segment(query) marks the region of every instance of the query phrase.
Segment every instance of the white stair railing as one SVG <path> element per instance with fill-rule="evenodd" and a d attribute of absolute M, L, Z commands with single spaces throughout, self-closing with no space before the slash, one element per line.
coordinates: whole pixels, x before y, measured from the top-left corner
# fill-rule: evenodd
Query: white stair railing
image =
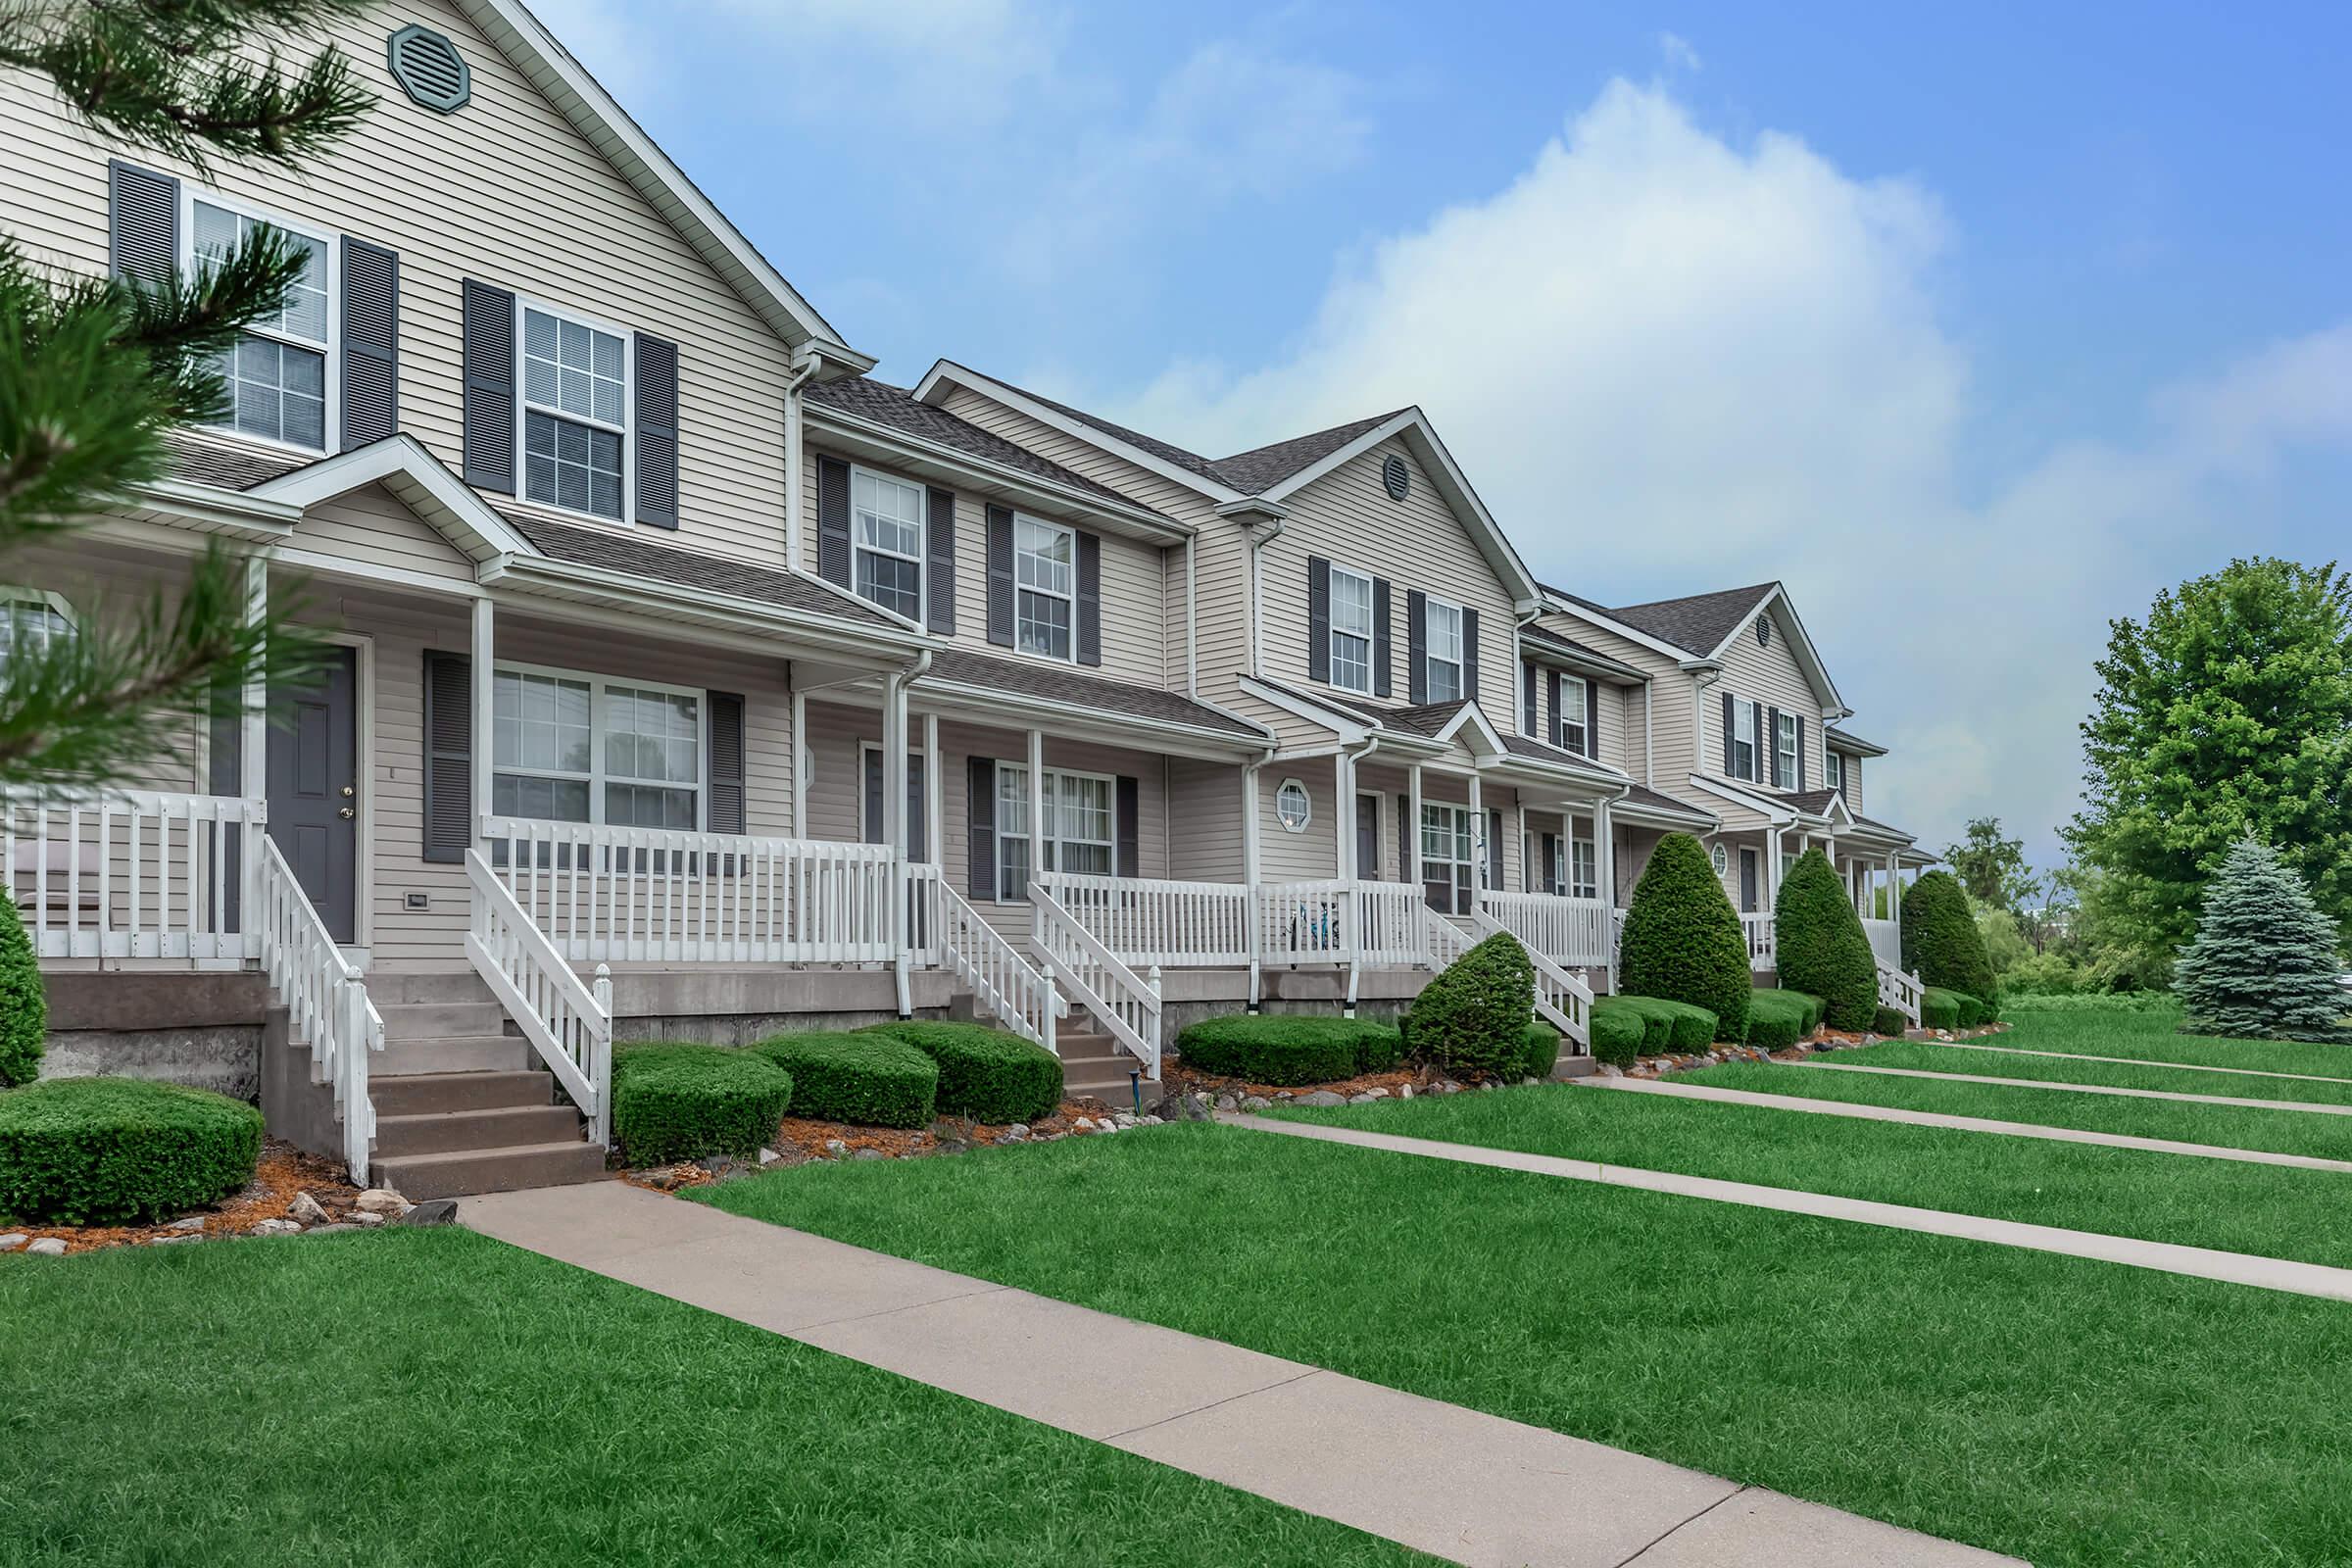
<path fill-rule="evenodd" d="M 583 981 L 544 933 L 537 927 L 478 848 L 467 850 L 466 861 L 472 909 L 466 949 L 470 962 L 591 1124 L 591 1139 L 602 1148 L 611 1145 L 612 987 L 608 968 L 600 963 L 593 987 Z"/>
<path fill-rule="evenodd" d="M 1924 987 L 1918 974 L 1904 971 L 1881 958 L 1878 963 L 1879 997 L 1881 1004 L 1900 1010 L 1914 1028 L 1921 1024 L 1924 1000 Z"/>
<path fill-rule="evenodd" d="M 1149 983 L 1136 975 L 1071 914 L 1053 893 L 1034 881 L 1027 889 L 1032 907 L 1032 946 L 1047 964 L 1046 979 L 1067 987 L 1079 1004 L 1095 1013 L 1115 1040 L 1142 1061 L 1147 1079 L 1156 1082 L 1160 1076 L 1161 1039 L 1161 1006 L 1156 970 Z"/>
<path fill-rule="evenodd" d="M 933 875 L 917 881 L 929 889 L 931 914 L 927 931 L 942 963 L 972 990 L 977 1004 L 1013 1031 L 1058 1055 L 1056 1020 L 1067 1013 L 1068 1004 L 1039 969 L 940 877 Z"/>
<path fill-rule="evenodd" d="M 1570 1043 L 1572 1055 L 1590 1054 L 1591 1020 L 1593 994 L 1589 985 L 1520 940 L 1534 969 L 1534 1002 L 1536 1010 Z M 1483 935 L 1517 934 L 1492 915 L 1481 909 L 1471 917 Z"/>
<path fill-rule="evenodd" d="M 1749 954 L 1752 973 L 1777 969 L 1774 916 L 1769 912 L 1741 912 L 1740 917 Z"/>
<path fill-rule="evenodd" d="M 263 971 L 288 1011 L 291 1029 L 309 1044 L 315 1067 L 323 1072 L 342 1121 L 345 1160 L 353 1181 L 366 1187 L 376 1121 L 368 1089 L 368 1054 L 384 1049 L 384 1027 L 358 969 L 345 958 L 274 843 L 266 833 L 252 836 L 259 849 L 254 877 L 256 918 L 251 923 Z"/>

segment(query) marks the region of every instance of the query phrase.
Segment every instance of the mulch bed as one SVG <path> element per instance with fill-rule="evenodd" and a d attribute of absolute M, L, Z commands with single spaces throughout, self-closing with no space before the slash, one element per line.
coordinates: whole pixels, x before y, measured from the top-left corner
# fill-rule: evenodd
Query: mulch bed
<path fill-rule="evenodd" d="M 187 1211 L 206 1220 L 201 1231 L 173 1229 L 167 1223 L 142 1225 L 41 1226 L 0 1222 L 0 1233 L 23 1234 L 33 1240 L 53 1238 L 67 1242 L 69 1254 L 110 1248 L 251 1234 L 263 1220 L 286 1218 L 297 1194 L 307 1192 L 338 1222 L 349 1221 L 360 1189 L 351 1186 L 340 1164 L 307 1153 L 279 1140 L 266 1139 L 252 1183 L 215 1207 Z"/>
<path fill-rule="evenodd" d="M 778 1157 L 765 1162 L 719 1157 L 618 1171 L 621 1180 L 655 1191 L 672 1192 L 753 1173 L 827 1160 L 928 1157 L 1010 1143 L 1048 1142 L 1082 1131 L 1079 1120 L 1107 1122 L 1111 1114 L 1099 1100 L 1065 1099 L 1053 1113 L 1027 1124 L 991 1125 L 944 1116 L 922 1129 L 885 1128 L 786 1116 L 766 1148 Z M 1010 1136 L 1016 1126 L 1025 1129 L 1020 1136 Z"/>

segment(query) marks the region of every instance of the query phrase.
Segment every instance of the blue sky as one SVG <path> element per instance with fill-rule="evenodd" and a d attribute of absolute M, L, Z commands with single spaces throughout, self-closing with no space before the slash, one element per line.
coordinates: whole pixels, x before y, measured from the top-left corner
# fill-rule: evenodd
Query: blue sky
<path fill-rule="evenodd" d="M 2341 549 L 2352 456 L 2352 204 L 2342 200 L 2352 15 L 2342 8 L 1704 6 L 1071 6 L 1024 0 L 731 0 L 652 10 L 613 0 L 547 0 L 544 18 L 837 326 L 901 382 L 949 355 L 1218 454 L 1404 403 L 1421 403 L 1542 576 L 1615 603 L 1783 576 L 1867 735 L 1893 747 L 1868 804 L 1939 848 L 1970 813 L 1998 812 L 2046 860 L 2080 779 L 2076 735 L 2108 616 L 2140 612 L 2156 587 L 2255 551 L 2325 561 Z"/>

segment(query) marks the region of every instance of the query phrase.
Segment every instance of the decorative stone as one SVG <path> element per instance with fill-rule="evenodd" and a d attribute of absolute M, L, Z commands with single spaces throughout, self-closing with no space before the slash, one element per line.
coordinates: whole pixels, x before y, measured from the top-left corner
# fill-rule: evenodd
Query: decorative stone
<path fill-rule="evenodd" d="M 327 1223 L 329 1217 L 325 1209 L 305 1190 L 297 1193 L 288 1209 L 288 1217 L 304 1225 L 315 1225 Z"/>
<path fill-rule="evenodd" d="M 68 1250 L 68 1244 L 60 1238 L 42 1238 L 31 1242 L 25 1249 L 27 1255 L 46 1256 L 63 1256 Z"/>
<path fill-rule="evenodd" d="M 1092 1118 L 1083 1115 L 1073 1119 L 1072 1130 L 1076 1132 L 1092 1132 L 1095 1128 L 1096 1124 Z"/>
<path fill-rule="evenodd" d="M 1415 1088 L 1410 1084 L 1406 1084 L 1399 1087 L 1398 1092 L 1398 1098 L 1405 1100 L 1412 1100 L 1415 1096 Z"/>
<path fill-rule="evenodd" d="M 869 1148 L 859 1148 L 852 1152 L 851 1158 L 858 1160 L 874 1160 L 886 1157 L 879 1151 Z"/>
<path fill-rule="evenodd" d="M 398 1215 L 412 1206 L 406 1199 L 391 1189 L 377 1188 L 362 1192 L 354 1201 L 354 1206 L 361 1211 L 388 1215 Z"/>
<path fill-rule="evenodd" d="M 1242 1110 L 1253 1112 L 1270 1109 L 1273 1102 L 1262 1096 L 1250 1095 L 1243 1098 L 1239 1106 Z"/>
<path fill-rule="evenodd" d="M 1016 1123 L 1007 1128 L 1004 1136 L 1005 1141 L 1016 1141 L 1028 1138 L 1032 1130 L 1028 1124 L 1022 1123 Z"/>
<path fill-rule="evenodd" d="M 757 1158 L 760 1165 L 764 1167 L 781 1159 L 782 1155 L 775 1150 L 763 1147 L 758 1151 Z"/>
<path fill-rule="evenodd" d="M 351 1217 L 351 1223 L 362 1228 L 374 1228 L 383 1226 L 387 1222 L 386 1215 L 380 1212 L 366 1210 L 358 1210 Z"/>
<path fill-rule="evenodd" d="M 149 1245 L 169 1245 L 200 1241 L 204 1239 L 200 1233 L 192 1232 L 180 1232 L 154 1238 Z"/>
<path fill-rule="evenodd" d="M 10 1252 L 25 1247 L 29 1239 L 25 1233 L 11 1233 L 0 1236 L 0 1252 Z"/>
<path fill-rule="evenodd" d="M 361 1227 L 353 1223 L 345 1222 L 337 1222 L 313 1227 L 305 1232 L 305 1236 L 316 1236 L 341 1232 L 358 1231 Z"/>
<path fill-rule="evenodd" d="M 1347 1102 L 1350 1104 L 1366 1104 L 1375 1102 L 1380 1099 L 1385 1097 L 1372 1092 L 1366 1092 L 1348 1097 Z"/>
<path fill-rule="evenodd" d="M 1231 1112 L 1240 1108 L 1240 1102 L 1230 1093 L 1218 1097 L 1215 1102 L 1215 1108 L 1220 1111 Z"/>
<path fill-rule="evenodd" d="M 1337 1106 L 1348 1102 L 1346 1099 L 1337 1093 L 1327 1090 L 1318 1090 L 1298 1098 L 1295 1103 L 1306 1106 Z"/>
<path fill-rule="evenodd" d="M 1138 1119 L 1138 1126 L 1156 1126 L 1163 1125 L 1163 1118 L 1156 1115 L 1148 1114 Z"/>
<path fill-rule="evenodd" d="M 300 1234 L 304 1230 L 302 1225 L 290 1219 L 280 1218 L 270 1218 L 260 1221 L 254 1228 L 254 1234 L 268 1236 Z"/>
<path fill-rule="evenodd" d="M 1624 1076 L 1624 1070 L 1616 1064 L 1604 1062 L 1596 1065 L 1596 1074 L 1601 1077 L 1616 1078 Z"/>
<path fill-rule="evenodd" d="M 170 1222 L 166 1228 L 176 1231 L 191 1232 L 201 1232 L 206 1226 L 206 1217 L 201 1215 L 191 1215 Z"/>

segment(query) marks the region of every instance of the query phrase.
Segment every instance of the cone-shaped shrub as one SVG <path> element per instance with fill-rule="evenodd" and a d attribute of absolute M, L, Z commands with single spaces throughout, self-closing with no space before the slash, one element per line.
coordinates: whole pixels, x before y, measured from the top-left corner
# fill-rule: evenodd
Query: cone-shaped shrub
<path fill-rule="evenodd" d="M 1619 991 L 1686 1003 L 1717 1014 L 1717 1039 L 1739 1043 L 1745 1039 L 1751 976 L 1745 940 L 1736 911 L 1695 837 L 1670 832 L 1657 845 L 1629 904 L 1621 948 Z"/>
<path fill-rule="evenodd" d="M 2236 1036 L 2330 1033 L 2352 1009 L 2352 1001 L 2333 981 L 2340 968 L 2333 927 L 2317 907 L 2300 876 L 2268 846 L 2249 840 L 2234 846 L 2207 887 L 2198 930 L 2175 968 L 2175 989 L 2184 1007 L 2184 1028 L 2201 1033 Z"/>
<path fill-rule="evenodd" d="M 1826 1004 L 1826 1021 L 1831 1028 L 1858 1032 L 1871 1027 L 1878 1003 L 1877 963 L 1846 888 L 1820 850 L 1810 848 L 1796 860 L 1784 879 L 1776 901 L 1775 931 L 1778 973 L 1782 987 L 1821 997 Z"/>
<path fill-rule="evenodd" d="M 12 907 L 8 916 L 0 918 L 0 1088 L 28 1084 L 36 1077 L 45 1049 L 46 1020 L 45 992 L 32 949 L 22 922 Z"/>
<path fill-rule="evenodd" d="M 1918 974 L 1924 985 L 1960 992 L 1982 1000 L 1989 1008 L 1997 1004 L 1998 990 L 1989 959 L 1962 884 L 1950 872 L 1935 871 L 1922 875 L 1905 894 L 1900 907 L 1901 956 L 1905 968 Z"/>
<path fill-rule="evenodd" d="M 1452 1071 L 1506 1076 L 1520 1071 L 1526 1056 L 1525 1037 L 1533 1020 L 1534 974 L 1526 950 L 1508 933 L 1497 933 L 1479 942 L 1429 982 L 1412 1004 L 1403 1031 L 1405 1048 L 1412 1055 Z"/>

